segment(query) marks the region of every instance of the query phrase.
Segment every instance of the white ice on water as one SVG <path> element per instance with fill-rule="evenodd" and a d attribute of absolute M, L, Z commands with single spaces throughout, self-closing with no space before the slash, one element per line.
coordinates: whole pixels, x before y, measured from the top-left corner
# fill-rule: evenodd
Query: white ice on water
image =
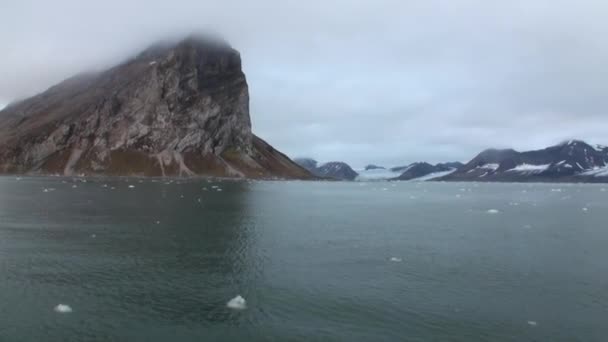
<path fill-rule="evenodd" d="M 240 310 L 246 309 L 246 301 L 242 296 L 238 295 L 237 296 L 233 298 L 229 301 L 227 302 L 226 306 L 231 309 Z"/>
<path fill-rule="evenodd" d="M 129 185 L 128 188 L 132 188 L 131 189 L 136 187 L 133 185 Z"/>
<path fill-rule="evenodd" d="M 69 305 L 63 304 L 57 304 L 59 305 L 55 306 L 54 311 L 58 313 L 70 313 L 73 311 L 71 307 Z"/>
<path fill-rule="evenodd" d="M 487 213 L 490 214 L 498 214 L 499 212 L 499 210 L 495 209 L 491 209 L 487 210 Z"/>
<path fill-rule="evenodd" d="M 390 260 L 392 262 L 402 262 L 402 259 L 397 257 L 391 257 Z"/>

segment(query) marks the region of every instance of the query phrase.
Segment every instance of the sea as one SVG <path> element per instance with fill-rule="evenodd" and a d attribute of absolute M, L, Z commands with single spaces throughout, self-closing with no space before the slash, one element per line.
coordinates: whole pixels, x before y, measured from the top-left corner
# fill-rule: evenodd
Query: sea
<path fill-rule="evenodd" d="M 608 335 L 608 185 L 576 184 L 395 182 L 234 181 L 214 179 L 81 178 L 4 176 L 0 178 L 0 341 L 468 341 L 607 341 Z"/>

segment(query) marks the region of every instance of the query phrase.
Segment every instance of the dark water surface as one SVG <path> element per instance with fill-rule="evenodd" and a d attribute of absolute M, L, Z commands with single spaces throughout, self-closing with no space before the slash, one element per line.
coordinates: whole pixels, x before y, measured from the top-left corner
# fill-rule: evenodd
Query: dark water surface
<path fill-rule="evenodd" d="M 606 341 L 608 337 L 608 193 L 602 185 L 423 183 L 211 182 L 205 180 L 179 181 L 124 179 L 88 179 L 86 183 L 74 179 L 0 177 L 0 341 L 385 341 Z M 248 302 L 245 310 L 230 310 L 225 303 L 240 293 Z M 71 306 L 72 313 L 56 313 L 53 308 L 60 303 Z"/>

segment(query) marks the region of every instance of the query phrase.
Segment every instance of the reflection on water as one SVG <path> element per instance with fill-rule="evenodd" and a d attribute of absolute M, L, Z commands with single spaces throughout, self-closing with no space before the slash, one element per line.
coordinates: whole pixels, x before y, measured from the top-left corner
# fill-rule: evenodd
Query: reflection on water
<path fill-rule="evenodd" d="M 29 178 L 0 177 L 0 336 L 0 340 L 15 341 L 114 340 L 149 341 L 219 339 L 236 340 L 481 340 L 504 341 L 541 340 L 600 340 L 608 333 L 603 318 L 608 307 L 607 231 L 603 229 L 608 215 L 608 195 L 600 186 L 578 185 L 390 183 L 238 182 L 234 181 L 176 180 Z M 239 294 L 247 300 L 247 310 L 230 310 L 225 303 Z M 60 303 L 71 306 L 73 312 L 59 315 L 54 309 Z"/>

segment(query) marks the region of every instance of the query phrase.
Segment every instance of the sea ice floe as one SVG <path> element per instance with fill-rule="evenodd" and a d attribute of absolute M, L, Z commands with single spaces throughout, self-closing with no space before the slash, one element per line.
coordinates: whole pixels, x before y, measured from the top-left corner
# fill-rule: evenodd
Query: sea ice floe
<path fill-rule="evenodd" d="M 585 207 L 581 209 L 583 210 L 581 211 L 587 212 L 588 210 L 589 209 Z"/>
<path fill-rule="evenodd" d="M 391 257 L 390 260 L 392 262 L 402 262 L 402 259 L 397 257 Z"/>
<path fill-rule="evenodd" d="M 556 188 L 558 189 L 551 189 L 551 192 L 562 192 L 562 189 L 560 188 Z"/>
<path fill-rule="evenodd" d="M 531 326 L 536 326 L 538 325 L 536 321 L 528 321 L 527 323 Z"/>
<path fill-rule="evenodd" d="M 491 209 L 487 210 L 487 213 L 490 214 L 498 214 L 499 212 L 499 210 L 495 209 Z"/>
<path fill-rule="evenodd" d="M 133 185 L 129 185 L 128 188 L 132 188 L 131 189 L 136 187 Z"/>
<path fill-rule="evenodd" d="M 58 304 L 58 305 L 54 307 L 54 311 L 58 313 L 70 313 L 73 311 L 71 307 L 69 305 L 63 304 Z"/>
<path fill-rule="evenodd" d="M 246 309 L 246 301 L 242 296 L 238 295 L 237 296 L 233 298 L 229 301 L 227 302 L 226 306 L 231 309 L 240 310 Z"/>

